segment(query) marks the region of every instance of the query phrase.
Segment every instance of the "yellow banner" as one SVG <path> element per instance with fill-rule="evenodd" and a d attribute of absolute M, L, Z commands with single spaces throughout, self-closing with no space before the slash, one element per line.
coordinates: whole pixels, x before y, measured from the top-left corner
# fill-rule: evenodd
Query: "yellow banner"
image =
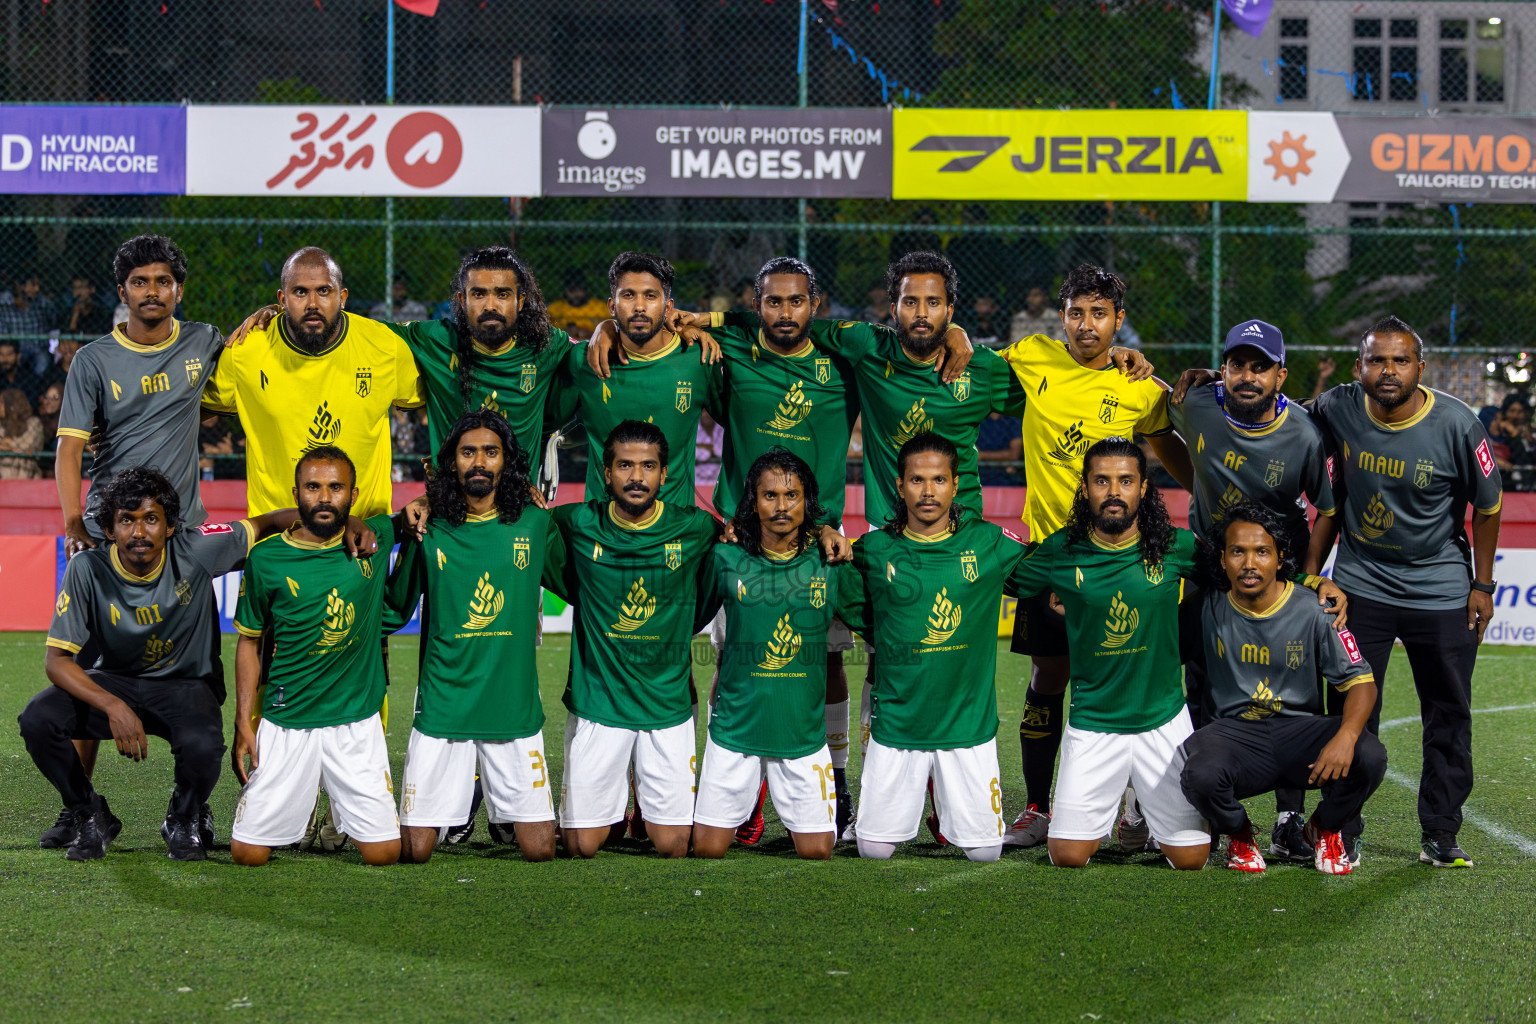
<path fill-rule="evenodd" d="M 1239 111 L 1133 110 L 1015 111 L 1005 110 L 903 109 L 893 111 L 893 199 L 1138 200 L 1245 200 L 1247 196 L 1247 113 Z"/>

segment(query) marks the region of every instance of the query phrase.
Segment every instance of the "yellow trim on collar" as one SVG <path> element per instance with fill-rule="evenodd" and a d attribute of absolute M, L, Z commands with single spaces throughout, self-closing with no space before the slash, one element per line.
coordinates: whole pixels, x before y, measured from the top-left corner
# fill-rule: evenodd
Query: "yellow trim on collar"
<path fill-rule="evenodd" d="M 760 328 L 758 334 L 758 343 L 755 347 L 761 351 L 770 353 L 781 358 L 798 359 L 804 358 L 817 351 L 816 347 L 808 332 L 801 347 L 792 352 L 782 353 L 770 347 L 767 342 L 765 332 Z"/>
<path fill-rule="evenodd" d="M 499 349 L 492 349 L 471 337 L 471 343 L 473 350 L 480 354 L 492 357 L 497 357 L 509 355 L 517 348 L 518 342 L 515 336 L 510 342 Z"/>
<path fill-rule="evenodd" d="M 775 562 L 789 562 L 799 557 L 805 551 L 801 550 L 793 550 L 789 552 L 781 553 L 771 551 L 765 548 L 760 548 L 762 555 L 768 559 Z"/>
<path fill-rule="evenodd" d="M 944 533 L 936 536 L 929 536 L 917 534 L 908 527 L 903 527 L 903 536 L 915 542 L 929 544 L 939 543 L 955 535 L 954 527 L 951 523 Z"/>
<path fill-rule="evenodd" d="M 659 360 L 671 354 L 679 348 L 681 341 L 679 334 L 673 333 L 670 342 L 654 353 L 642 354 L 627 348 L 625 350 L 631 361 L 647 362 Z M 615 362 L 615 366 L 623 365 Z"/>
<path fill-rule="evenodd" d="M 1231 592 L 1227 594 L 1228 600 L 1234 609 L 1246 618 L 1253 619 L 1265 619 L 1273 616 L 1285 606 L 1295 591 L 1295 584 L 1291 581 L 1287 581 L 1281 594 L 1269 608 L 1259 612 L 1251 612 L 1245 609 L 1233 599 Z"/>
<path fill-rule="evenodd" d="M 1425 395 L 1425 402 L 1419 411 L 1407 420 L 1400 423 L 1389 423 L 1381 421 L 1371 413 L 1369 405 L 1369 396 L 1362 387 L 1362 398 L 1363 406 L 1367 416 L 1374 425 L 1382 429 L 1393 431 L 1400 431 L 1416 425 L 1426 417 L 1435 404 L 1435 397 L 1432 391 L 1421 384 L 1417 388 Z"/>
<path fill-rule="evenodd" d="M 109 557 L 113 567 L 123 578 L 132 583 L 150 583 L 158 579 L 164 568 L 166 561 L 166 553 L 163 549 L 160 561 L 150 573 L 141 577 L 126 569 L 120 558 L 116 544 L 111 547 Z"/>
<path fill-rule="evenodd" d="M 634 531 L 647 529 L 655 524 L 661 517 L 665 507 L 663 501 L 657 500 L 651 514 L 638 523 L 629 523 L 619 518 L 615 511 L 616 502 L 610 501 L 608 508 L 609 517 L 613 523 L 623 529 Z"/>
<path fill-rule="evenodd" d="M 499 518 L 500 514 L 500 509 L 493 509 L 492 511 L 480 514 L 466 514 L 465 523 L 480 523 L 493 521 Z"/>
<path fill-rule="evenodd" d="M 302 524 L 297 522 L 287 530 L 283 531 L 280 535 L 283 541 L 293 547 L 302 550 L 328 550 L 341 544 L 345 538 L 345 528 L 329 541 L 321 542 L 312 542 L 300 540 L 292 535 L 292 531 Z"/>
<path fill-rule="evenodd" d="M 1122 551 L 1139 544 L 1140 534 L 1138 530 L 1126 539 L 1116 544 L 1109 544 L 1099 539 L 1096 534 L 1090 532 L 1088 536 L 1090 541 L 1101 549 L 1109 551 Z"/>
<path fill-rule="evenodd" d="M 141 345 L 134 342 L 126 336 L 126 323 L 115 325 L 111 336 L 121 345 L 128 350 L 139 353 L 151 353 L 163 351 L 174 345 L 178 341 L 181 323 L 173 318 L 171 334 L 165 341 L 154 345 Z"/>
<path fill-rule="evenodd" d="M 1287 419 L 1291 410 L 1288 402 L 1286 407 L 1269 423 L 1259 427 L 1247 428 L 1238 426 L 1229 419 L 1229 425 L 1239 434 L 1245 437 L 1254 438 L 1263 437 L 1277 430 Z"/>

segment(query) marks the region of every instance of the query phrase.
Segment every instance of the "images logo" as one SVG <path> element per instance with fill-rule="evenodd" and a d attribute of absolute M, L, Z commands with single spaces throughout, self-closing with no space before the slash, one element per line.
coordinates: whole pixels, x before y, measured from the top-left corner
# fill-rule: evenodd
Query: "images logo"
<path fill-rule="evenodd" d="M 577 146 L 582 155 L 592 160 L 602 160 L 610 156 L 616 147 L 617 141 L 616 131 L 610 123 L 607 112 L 590 111 L 585 114 L 585 122 L 577 134 Z"/>

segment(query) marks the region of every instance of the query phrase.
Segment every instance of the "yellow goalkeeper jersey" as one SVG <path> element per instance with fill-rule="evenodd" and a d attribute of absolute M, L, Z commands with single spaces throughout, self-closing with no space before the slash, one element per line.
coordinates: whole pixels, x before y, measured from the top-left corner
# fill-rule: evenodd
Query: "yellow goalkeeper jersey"
<path fill-rule="evenodd" d="M 416 408 L 426 402 L 416 364 L 408 345 L 385 324 L 345 312 L 336 338 L 327 349 L 311 356 L 290 339 L 283 316 L 274 317 L 265 330 L 250 332 L 242 344 L 226 349 L 202 398 L 205 409 L 239 416 L 246 435 L 248 515 L 259 515 L 293 505 L 294 469 L 302 454 L 321 445 L 337 445 L 349 455 L 357 469 L 358 497 L 351 514 L 363 518 L 392 511 L 390 405 Z"/>

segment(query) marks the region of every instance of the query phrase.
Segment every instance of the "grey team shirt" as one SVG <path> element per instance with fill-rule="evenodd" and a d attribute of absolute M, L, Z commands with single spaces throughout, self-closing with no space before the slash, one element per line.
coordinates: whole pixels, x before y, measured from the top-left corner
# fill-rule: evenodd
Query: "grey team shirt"
<path fill-rule="evenodd" d="M 1471 561 L 1464 523 L 1467 505 L 1490 515 L 1501 507 L 1501 481 L 1483 426 L 1469 407 L 1449 394 L 1421 387 L 1426 403 L 1412 419 L 1392 426 L 1378 421 L 1368 412 L 1363 386 L 1355 382 L 1334 387 L 1315 400 L 1312 411 L 1335 451 L 1335 485 L 1342 502 L 1342 534 L 1333 577 L 1348 594 L 1432 610 L 1464 607 L 1470 587 Z"/>
<path fill-rule="evenodd" d="M 1188 446 L 1194 467 L 1195 487 L 1190 504 L 1190 527 L 1198 536 L 1214 544 L 1210 535 L 1213 524 L 1241 500 L 1253 500 L 1284 518 L 1287 531 L 1303 545 L 1309 532 L 1304 497 L 1323 514 L 1335 513 L 1335 498 L 1328 474 L 1327 455 L 1322 434 L 1306 411 L 1290 401 L 1273 422 L 1254 429 L 1237 427 L 1218 403 L 1215 384 L 1191 390 L 1182 405 L 1168 404 L 1169 418 Z M 1298 557 L 1304 554 L 1304 547 L 1294 552 Z"/>
<path fill-rule="evenodd" d="M 95 457 L 92 484 L 85 507 L 86 527 L 94 537 L 105 537 L 93 517 L 100 504 L 99 492 L 123 469 L 146 464 L 165 474 L 178 491 L 186 525 L 199 527 L 208 517 L 199 495 L 198 440 L 201 396 L 225 343 L 220 332 L 203 323 L 177 322 L 168 341 L 158 346 L 139 346 L 128 340 L 121 325 L 112 332 L 80 348 L 67 376 L 59 422 L 59 435 L 88 439 L 99 426 L 105 439 Z"/>
<path fill-rule="evenodd" d="M 143 679 L 208 678 L 213 671 L 212 654 L 219 627 L 210 593 L 211 580 L 241 566 L 254 541 L 254 527 L 247 521 L 180 528 L 167 543 L 161 568 L 140 579 L 127 571 L 112 544 L 86 550 L 72 558 L 67 566 L 46 643 L 75 655 L 91 640 L 98 655 L 96 663 L 85 667 Z"/>
<path fill-rule="evenodd" d="M 1203 598 L 1203 639 L 1209 684 L 1205 698 L 1206 718 L 1235 718 L 1254 721 L 1277 717 L 1319 716 L 1325 712 L 1324 683 L 1342 692 L 1360 683 L 1374 681 L 1371 670 L 1349 631 L 1335 632 L 1331 619 L 1310 591 L 1288 582 L 1278 603 L 1266 612 L 1252 615 L 1236 605 L 1227 591 L 1212 591 Z"/>

